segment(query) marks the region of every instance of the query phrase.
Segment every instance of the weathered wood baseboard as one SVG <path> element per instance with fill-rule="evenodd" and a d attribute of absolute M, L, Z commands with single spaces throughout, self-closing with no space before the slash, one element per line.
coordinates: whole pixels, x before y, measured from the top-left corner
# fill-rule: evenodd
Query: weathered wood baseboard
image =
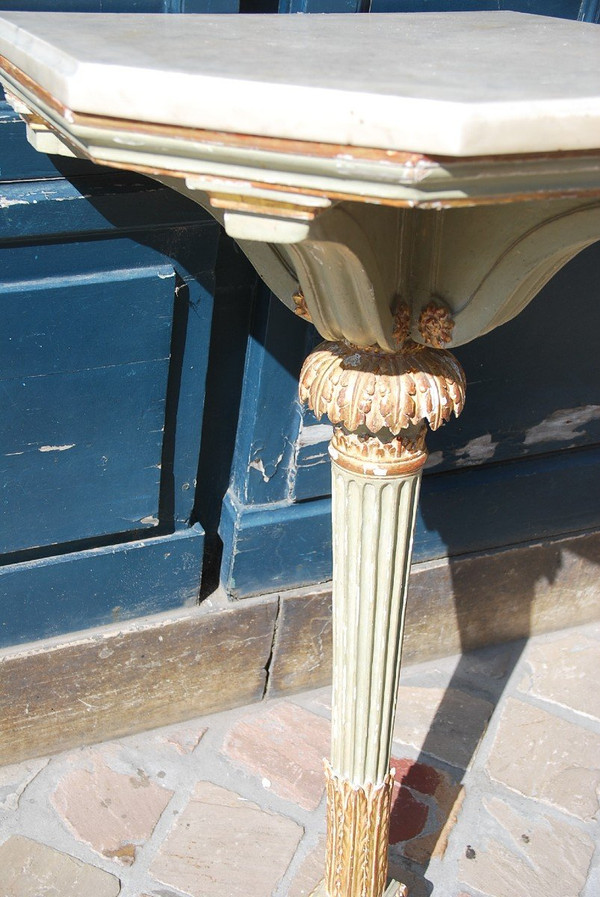
<path fill-rule="evenodd" d="M 253 702 L 326 684 L 329 680 L 331 660 L 330 591 L 323 587 L 242 600 L 232 604 L 216 598 L 198 607 L 0 651 L 0 765 Z M 600 531 L 543 543 L 415 565 L 411 575 L 403 662 L 409 663 L 587 622 L 600 617 Z"/>
<path fill-rule="evenodd" d="M 30 644 L 19 649 L 0 651 L 0 765 L 122 735 L 259 700 L 263 698 L 278 606 L 277 598 L 271 596 L 263 600 L 251 600 L 237 606 L 206 607 L 156 615 L 121 626 L 114 625 Z"/>
<path fill-rule="evenodd" d="M 428 562 L 414 565 L 410 575 L 402 663 L 409 664 L 589 622 L 600 617 L 600 531 L 546 542 L 524 545 L 496 551 Z M 331 660 L 330 620 L 331 594 L 327 591 L 318 593 L 306 591 L 302 593 L 287 593 L 281 603 L 267 692 L 270 697 L 316 687 L 328 683 Z"/>

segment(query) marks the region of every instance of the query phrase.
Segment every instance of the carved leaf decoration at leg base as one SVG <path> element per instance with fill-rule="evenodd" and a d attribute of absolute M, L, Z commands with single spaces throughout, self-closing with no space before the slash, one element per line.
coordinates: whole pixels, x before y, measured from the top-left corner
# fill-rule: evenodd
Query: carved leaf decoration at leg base
<path fill-rule="evenodd" d="M 300 399 L 308 404 L 318 418 L 326 414 L 334 425 L 341 424 L 351 432 L 363 427 L 373 434 L 386 429 L 396 436 L 403 430 L 426 419 L 432 429 L 437 429 L 454 414 L 458 417 L 464 405 L 466 381 L 461 366 L 450 352 L 419 345 L 409 340 L 398 353 L 390 354 L 374 349 L 360 350 L 344 342 L 323 342 L 306 359 L 300 375 Z"/>
<path fill-rule="evenodd" d="M 328 815 L 327 824 L 327 863 L 325 879 L 327 897 L 383 897 L 386 888 L 390 809 L 393 784 L 393 772 L 389 773 L 381 784 L 366 784 L 363 788 L 336 776 L 326 761 L 325 765 Z"/>
<path fill-rule="evenodd" d="M 409 892 L 407 886 L 392 879 L 388 884 L 388 886 L 383 895 L 383 897 L 409 897 Z M 309 897 L 329 897 L 325 881 L 321 880 L 315 889 L 310 893 Z"/>

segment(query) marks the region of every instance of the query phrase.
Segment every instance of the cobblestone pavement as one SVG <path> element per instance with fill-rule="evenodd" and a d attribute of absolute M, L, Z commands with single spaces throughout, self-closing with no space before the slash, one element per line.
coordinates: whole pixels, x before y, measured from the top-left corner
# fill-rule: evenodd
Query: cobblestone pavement
<path fill-rule="evenodd" d="M 320 689 L 65 753 L 0 768 L 0 896 L 9 897 L 291 897 L 307 895 L 321 877 L 324 849 L 324 807 L 322 757 L 328 754 L 330 690 Z M 597 897 L 600 893 L 599 804 L 600 766 L 600 623 L 404 669 L 392 753 L 397 782 L 391 828 L 390 871 L 409 885 L 410 897 Z"/>

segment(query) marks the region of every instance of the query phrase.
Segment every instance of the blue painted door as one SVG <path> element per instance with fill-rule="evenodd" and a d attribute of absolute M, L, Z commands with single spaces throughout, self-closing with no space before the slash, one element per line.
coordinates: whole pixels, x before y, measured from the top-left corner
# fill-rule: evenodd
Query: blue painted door
<path fill-rule="evenodd" d="M 0 483 L 0 645 L 8 645 L 198 602 L 205 532 L 194 514 L 206 378 L 220 236 L 218 226 L 194 204 L 149 180 L 78 161 L 38 154 L 26 142 L 23 124 L 4 101 L 0 101 Z M 232 0 L 63 0 L 10 2 L 0 8 L 127 12 L 236 12 L 238 7 Z"/>

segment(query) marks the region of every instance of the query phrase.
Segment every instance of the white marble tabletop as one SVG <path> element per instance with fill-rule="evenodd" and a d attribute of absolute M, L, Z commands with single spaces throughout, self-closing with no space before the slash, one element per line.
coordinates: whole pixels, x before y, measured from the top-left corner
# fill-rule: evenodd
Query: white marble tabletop
<path fill-rule="evenodd" d="M 159 16 L 6 12 L 0 18 L 0 54 L 72 112 L 150 122 L 325 143 L 458 156 L 594 149 L 600 147 L 600 28 L 594 25 L 509 12 L 469 12 L 434 14 L 248 16 Z"/>

